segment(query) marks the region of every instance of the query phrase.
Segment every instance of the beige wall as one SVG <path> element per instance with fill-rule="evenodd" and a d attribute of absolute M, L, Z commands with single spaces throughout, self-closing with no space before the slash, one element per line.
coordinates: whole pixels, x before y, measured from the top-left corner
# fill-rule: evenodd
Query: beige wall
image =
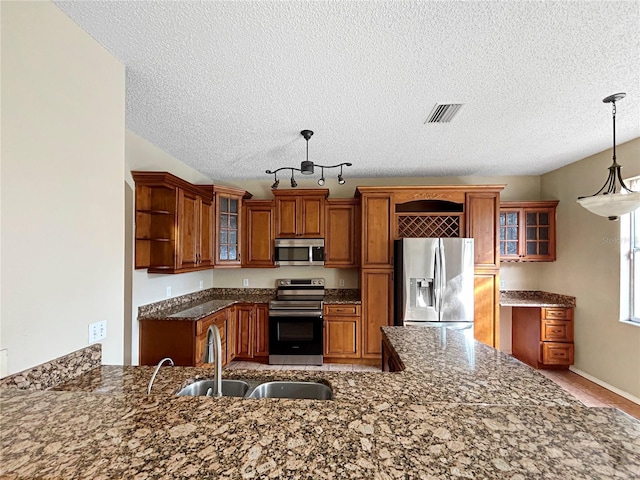
<path fill-rule="evenodd" d="M 200 281 L 204 289 L 213 287 L 213 270 L 207 270 L 176 275 L 148 274 L 146 270 L 133 270 L 133 256 L 127 259 L 126 271 L 130 277 L 131 293 L 127 311 L 127 333 L 124 347 L 126 351 L 131 353 L 126 363 L 138 365 L 138 346 L 139 338 L 138 334 L 137 311 L 139 306 L 167 299 L 167 287 L 171 287 L 171 298 L 200 290 Z M 128 129 L 125 138 L 125 149 L 126 165 L 125 170 L 126 182 L 125 189 L 132 199 L 125 213 L 127 237 L 133 246 L 134 231 L 135 185 L 131 176 L 131 171 L 166 171 L 194 184 L 212 184 L 211 180 Z"/>
<path fill-rule="evenodd" d="M 557 261 L 543 266 L 542 277 L 546 290 L 575 296 L 577 300 L 575 315 L 575 368 L 640 399 L 640 328 L 619 322 L 620 289 L 619 266 L 619 248 L 620 224 L 592 214 L 576 203 L 577 197 L 595 193 L 605 181 L 612 158 L 611 149 L 542 176 L 542 194 L 559 199 L 557 230 Z M 627 178 L 640 175 L 640 137 L 617 147 L 617 157 L 622 166 L 623 177 Z"/>
<path fill-rule="evenodd" d="M 124 232 L 123 217 L 125 85 L 125 67 L 50 2 L 1 2 L 2 51 L 1 242 L 1 285 L 0 348 L 5 350 L 3 373 L 11 374 L 82 348 L 88 344 L 88 325 L 96 321 L 107 320 L 107 337 L 103 344 L 103 362 L 123 363 Z"/>

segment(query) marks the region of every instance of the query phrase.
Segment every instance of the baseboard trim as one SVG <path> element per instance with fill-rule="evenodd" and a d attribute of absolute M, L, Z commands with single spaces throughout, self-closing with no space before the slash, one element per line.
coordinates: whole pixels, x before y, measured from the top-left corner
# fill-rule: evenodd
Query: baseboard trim
<path fill-rule="evenodd" d="M 609 390 L 639 405 L 640 405 L 640 398 L 634 396 L 629 393 L 619 389 L 581 370 L 574 367 L 570 365 L 569 370 Z"/>

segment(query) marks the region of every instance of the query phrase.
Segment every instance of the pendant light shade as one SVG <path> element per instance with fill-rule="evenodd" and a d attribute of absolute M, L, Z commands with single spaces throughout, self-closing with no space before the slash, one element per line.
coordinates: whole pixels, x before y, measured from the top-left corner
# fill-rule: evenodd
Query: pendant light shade
<path fill-rule="evenodd" d="M 621 165 L 617 163 L 616 156 L 616 131 L 615 127 L 616 109 L 615 102 L 625 97 L 626 93 L 618 93 L 609 96 L 602 100 L 605 103 L 612 103 L 613 119 L 613 162 L 609 169 L 609 174 L 605 183 L 601 189 L 592 196 L 579 197 L 577 202 L 586 209 L 597 215 L 606 217 L 610 220 L 617 220 L 619 216 L 632 212 L 640 207 L 640 192 L 635 192 L 629 189 L 625 184 L 621 175 Z"/>

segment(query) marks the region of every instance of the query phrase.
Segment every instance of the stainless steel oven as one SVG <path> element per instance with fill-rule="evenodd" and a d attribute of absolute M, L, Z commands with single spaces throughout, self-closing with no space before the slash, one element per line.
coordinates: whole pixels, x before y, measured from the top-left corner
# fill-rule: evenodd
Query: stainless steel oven
<path fill-rule="evenodd" d="M 277 283 L 277 299 L 270 302 L 269 307 L 269 364 L 295 365 L 299 364 L 316 365 L 323 365 L 323 313 L 324 279 L 279 279 Z"/>

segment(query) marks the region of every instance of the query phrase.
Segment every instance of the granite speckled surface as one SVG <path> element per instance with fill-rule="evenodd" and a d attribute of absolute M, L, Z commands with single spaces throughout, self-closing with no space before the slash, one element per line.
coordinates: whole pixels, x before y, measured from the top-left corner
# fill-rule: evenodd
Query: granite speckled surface
<path fill-rule="evenodd" d="M 502 306 L 543 307 L 549 308 L 556 307 L 575 308 L 576 304 L 575 297 L 540 291 L 534 291 L 515 290 L 511 291 L 501 291 L 499 304 Z"/>
<path fill-rule="evenodd" d="M 3 424 L 0 432 L 1 478 L 138 478 L 177 478 L 424 479 L 474 478 L 478 479 L 597 478 L 637 479 L 640 475 L 640 422 L 614 408 L 585 408 L 544 376 L 507 355 L 468 339 L 462 331 L 435 328 L 385 327 L 384 334 L 407 368 L 401 373 L 375 373 L 311 371 L 224 371 L 225 376 L 233 378 L 314 380 L 329 384 L 335 394 L 332 401 L 182 397 L 174 396 L 177 389 L 199 377 L 211 378 L 211 370 L 187 367 L 162 367 L 149 397 L 145 393 L 153 367 L 101 367 L 58 387 L 61 391 L 31 392 L 0 390 Z"/>
<path fill-rule="evenodd" d="M 138 320 L 145 319 L 161 320 L 165 319 L 178 320 L 198 320 L 234 304 L 239 303 L 267 303 L 275 298 L 276 289 L 243 289 L 215 288 L 170 299 L 139 307 Z M 342 304 L 361 304 L 359 289 L 326 289 L 325 303 Z"/>
<path fill-rule="evenodd" d="M 101 344 L 94 344 L 87 347 L 24 371 L 0 379 L 0 388 L 15 388 L 25 390 L 44 390 L 79 376 L 100 366 L 101 362 Z"/>

